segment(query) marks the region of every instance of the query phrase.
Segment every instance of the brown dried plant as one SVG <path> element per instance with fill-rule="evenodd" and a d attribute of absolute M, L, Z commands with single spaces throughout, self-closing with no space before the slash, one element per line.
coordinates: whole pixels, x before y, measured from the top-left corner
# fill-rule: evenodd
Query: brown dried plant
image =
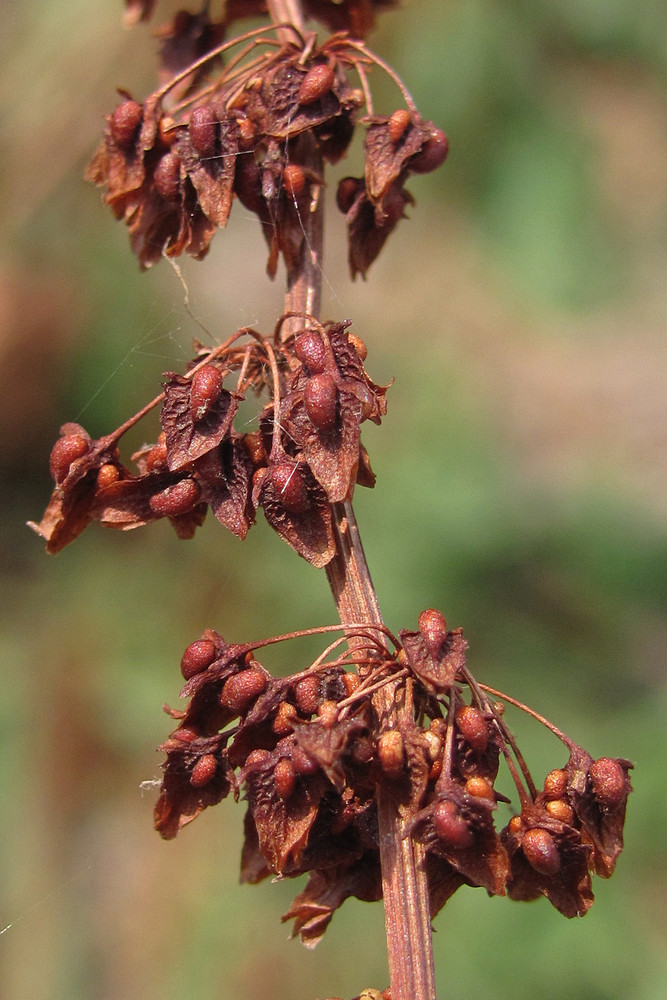
<path fill-rule="evenodd" d="M 364 176 L 341 179 L 335 199 L 347 221 L 350 274 L 364 276 L 414 199 L 405 187 L 411 176 L 438 168 L 448 155 L 447 137 L 433 122 L 423 120 L 404 85 L 363 40 L 387 0 L 228 0 L 217 22 L 206 5 L 199 14 L 180 12 L 162 32 L 160 87 L 141 103 L 123 90 L 87 172 L 116 217 L 123 220 L 142 268 L 186 252 L 203 259 L 216 231 L 225 227 L 235 199 L 257 216 L 268 245 L 267 273 L 274 278 L 281 258 L 287 273 L 286 307 L 269 336 L 245 327 L 212 349 L 198 343 L 185 373 L 166 372 L 161 394 L 113 433 L 94 440 L 79 424 L 65 424 L 50 456 L 55 488 L 40 524 L 32 524 L 53 554 L 75 539 L 92 520 L 123 531 L 167 517 L 181 539 L 191 538 L 209 510 L 220 523 L 244 539 L 261 506 L 267 523 L 301 556 L 326 572 L 342 624 L 250 642 L 229 643 L 210 627 L 186 647 L 181 663 L 187 709 L 167 709 L 175 725 L 164 744 L 164 777 L 155 809 L 155 827 L 170 839 L 204 810 L 229 795 L 246 800 L 241 874 L 244 881 L 309 875 L 284 918 L 308 947 L 317 944 L 344 899 L 384 900 L 391 987 L 361 995 L 397 1000 L 434 1000 L 431 920 L 462 884 L 521 901 L 544 896 L 566 917 L 583 916 L 593 902 L 591 874 L 609 878 L 620 854 L 631 764 L 623 758 L 592 758 L 558 729 L 518 701 L 476 680 L 466 664 L 467 640 L 433 608 L 421 612 L 417 630 L 392 634 L 382 623 L 351 504 L 356 484 L 372 488 L 375 478 L 359 432 L 365 419 L 379 424 L 386 411 L 386 392 L 365 371 L 366 347 L 346 321 L 322 321 L 319 314 L 325 164 L 343 160 L 358 128 L 363 129 Z M 562 741 L 567 754 L 537 787 L 504 717 L 505 702 L 527 711 Z M 262 648 L 306 635 L 321 634 L 324 650 L 289 677 L 273 677 L 257 658 Z M 159 405 L 162 434 L 124 462 L 118 449 L 126 431 Z M 375 114 L 368 77 L 374 67 L 392 76 L 402 104 L 389 116 Z M 510 801 L 494 788 L 502 758 L 516 786 L 518 809 L 501 831 L 493 823 L 498 803 Z M 235 428 L 238 405 L 249 392 L 258 399 L 258 431 Z M 236 20 L 270 13 L 272 24 L 229 38 Z M 152 0 L 130 0 L 126 15 L 131 22 L 151 16 Z M 332 33 L 322 41 L 305 29 L 305 18 L 317 19 Z"/>

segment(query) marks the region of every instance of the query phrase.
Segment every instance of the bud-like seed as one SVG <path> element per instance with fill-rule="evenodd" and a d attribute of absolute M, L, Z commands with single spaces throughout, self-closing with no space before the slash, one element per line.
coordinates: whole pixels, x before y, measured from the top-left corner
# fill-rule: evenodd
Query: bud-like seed
<path fill-rule="evenodd" d="M 574 811 L 566 801 L 562 799 L 557 799 L 546 802 L 545 808 L 547 813 L 554 818 L 568 825 L 572 824 L 574 817 Z"/>
<path fill-rule="evenodd" d="M 137 131 L 141 123 L 143 115 L 142 106 L 135 101 L 128 99 L 116 107 L 112 114 L 110 123 L 111 133 L 115 142 L 121 149 L 126 150 L 133 146 Z"/>
<path fill-rule="evenodd" d="M 167 451 L 166 442 L 162 441 L 158 441 L 146 454 L 144 459 L 147 472 L 164 471 L 167 467 Z"/>
<path fill-rule="evenodd" d="M 154 495 L 149 499 L 149 505 L 152 511 L 161 516 L 173 517 L 188 513 L 197 504 L 200 494 L 200 489 L 195 480 L 186 478 Z"/>
<path fill-rule="evenodd" d="M 323 342 L 321 338 L 317 333 L 311 332 L 305 332 L 296 337 L 294 344 L 294 348 L 296 356 L 301 362 L 310 374 L 317 374 L 321 373 L 325 370 L 327 358 L 327 353 Z"/>
<path fill-rule="evenodd" d="M 251 119 L 246 116 L 242 116 L 237 119 L 237 122 L 239 130 L 240 144 L 242 148 L 249 148 L 253 143 L 256 133 L 255 127 Z"/>
<path fill-rule="evenodd" d="M 200 639 L 190 644 L 186 649 L 181 660 L 181 670 L 183 677 L 187 680 L 191 677 L 206 670 L 214 660 L 216 651 L 214 643 L 210 640 L 204 639 Z"/>
<path fill-rule="evenodd" d="M 547 775 L 544 782 L 544 794 L 547 799 L 559 799 L 563 797 L 567 789 L 568 780 L 566 771 L 562 769 L 553 769 Z"/>
<path fill-rule="evenodd" d="M 286 192 L 291 198 L 297 198 L 304 190 L 306 181 L 304 171 L 298 164 L 288 164 L 284 167 L 283 174 L 283 185 Z"/>
<path fill-rule="evenodd" d="M 317 715 L 324 728 L 329 729 L 335 725 L 338 717 L 338 709 L 336 703 L 331 700 L 324 700 L 318 706 L 317 711 Z"/>
<path fill-rule="evenodd" d="M 459 732 L 465 741 L 475 750 L 479 752 L 486 750 L 489 736 L 488 725 L 481 711 L 473 706 L 464 705 L 460 707 L 456 714 L 456 724 Z"/>
<path fill-rule="evenodd" d="M 293 731 L 293 723 L 296 719 L 298 714 L 294 705 L 286 701 L 280 703 L 276 712 L 272 725 L 272 729 L 275 734 L 279 736 L 283 736 L 287 735 Z"/>
<path fill-rule="evenodd" d="M 214 778 L 217 768 L 217 760 L 213 754 L 205 754 L 197 761 L 192 770 L 190 780 L 190 784 L 194 787 L 198 788 L 206 785 Z"/>
<path fill-rule="evenodd" d="M 356 692 L 361 682 L 359 675 L 353 672 L 346 671 L 341 676 L 341 680 L 345 689 L 346 695 L 349 696 Z"/>
<path fill-rule="evenodd" d="M 190 391 L 190 412 L 194 421 L 199 421 L 203 419 L 220 396 L 223 388 L 223 377 L 219 369 L 213 365 L 205 365 L 192 376 Z"/>
<path fill-rule="evenodd" d="M 250 765 L 265 763 L 270 759 L 271 755 L 268 750 L 259 748 L 251 751 L 246 759 L 245 764 L 246 767 Z"/>
<path fill-rule="evenodd" d="M 262 670 L 255 668 L 249 668 L 231 676 L 224 683 L 220 696 L 220 703 L 236 713 L 241 714 L 246 711 L 249 706 L 265 689 L 267 685 L 267 676 Z"/>
<path fill-rule="evenodd" d="M 443 746 L 442 742 L 435 732 L 430 730 L 423 733 L 426 743 L 428 758 L 433 762 L 439 759 L 443 751 Z"/>
<path fill-rule="evenodd" d="M 481 776 L 473 776 L 467 779 L 465 787 L 466 792 L 472 796 L 494 800 L 495 799 L 493 787 L 492 783 L 486 778 Z"/>
<path fill-rule="evenodd" d="M 154 170 L 153 179 L 155 188 L 162 198 L 168 201 L 177 201 L 180 194 L 180 172 L 181 162 L 179 157 L 174 152 L 168 152 L 163 155 Z"/>
<path fill-rule="evenodd" d="M 398 109 L 392 113 L 388 121 L 388 132 L 392 143 L 397 144 L 404 134 L 411 120 L 410 115 L 407 109 Z"/>
<path fill-rule="evenodd" d="M 290 514 L 303 514 L 309 507 L 309 499 L 304 476 L 299 466 L 289 462 L 280 462 L 270 467 L 271 484 L 276 498 Z"/>
<path fill-rule="evenodd" d="M 264 203 L 262 193 L 261 178 L 258 165 L 251 154 L 244 154 L 236 158 L 234 181 L 234 191 L 241 202 L 248 211 L 259 214 Z"/>
<path fill-rule="evenodd" d="M 321 700 L 319 689 L 319 678 L 313 674 L 297 682 L 294 688 L 294 693 L 299 711 L 305 715 L 311 715 L 317 712 L 318 707 Z"/>
<path fill-rule="evenodd" d="M 508 828 L 509 832 L 517 836 L 521 830 L 523 825 L 521 817 L 518 815 L 514 815 L 510 820 L 508 824 Z"/>
<path fill-rule="evenodd" d="M 89 450 L 89 443 L 83 435 L 71 434 L 60 437 L 55 443 L 50 454 L 50 472 L 57 485 L 64 481 L 73 462 L 84 455 Z"/>
<path fill-rule="evenodd" d="M 352 207 L 358 195 L 366 187 L 363 178 L 356 178 L 349 176 L 341 179 L 338 185 L 336 195 L 336 200 L 338 208 L 343 214 L 347 214 Z"/>
<path fill-rule="evenodd" d="M 277 793 L 281 799 L 286 800 L 292 795 L 296 784 L 296 775 L 295 770 L 290 760 L 286 758 L 281 758 L 276 764 L 274 771 L 274 777 Z"/>
<path fill-rule="evenodd" d="M 168 147 L 172 146 L 178 136 L 178 129 L 176 128 L 174 119 L 171 116 L 165 115 L 160 118 L 158 125 L 158 130 L 160 139 L 163 144 Z"/>
<path fill-rule="evenodd" d="M 330 64 L 324 64 L 320 63 L 311 67 L 305 75 L 301 83 L 298 95 L 298 102 L 301 104 L 309 104 L 319 99 L 332 89 L 335 77 L 333 66 Z"/>
<path fill-rule="evenodd" d="M 440 801 L 436 807 L 433 816 L 433 823 L 435 832 L 439 839 L 449 847 L 460 850 L 470 848 L 473 843 L 473 835 L 464 818 L 459 812 L 455 804 L 450 801 Z"/>
<path fill-rule="evenodd" d="M 379 760 L 382 768 L 391 778 L 398 778 L 403 774 L 404 766 L 404 741 L 401 733 L 397 730 L 389 730 L 381 734 L 377 742 L 378 754 Z"/>
<path fill-rule="evenodd" d="M 307 380 L 304 389 L 304 407 L 311 422 L 321 431 L 331 430 L 336 424 L 337 400 L 337 390 L 333 377 L 329 374 L 324 372 L 320 374 L 314 375 Z"/>
<path fill-rule="evenodd" d="M 600 806 L 607 809 L 615 809 L 623 802 L 626 796 L 626 785 L 625 774 L 618 761 L 611 758 L 604 757 L 592 762 L 589 771 L 594 795 Z"/>
<path fill-rule="evenodd" d="M 357 352 L 361 361 L 365 362 L 368 353 L 366 345 L 359 337 L 352 333 L 348 333 L 348 339 Z"/>
<path fill-rule="evenodd" d="M 556 874 L 559 870 L 561 865 L 559 852 L 554 839 L 548 831 L 542 828 L 533 828 L 525 832 L 522 842 L 522 849 L 527 861 L 535 871 L 548 876 Z"/>
<path fill-rule="evenodd" d="M 200 735 L 198 731 L 189 727 L 179 727 L 171 734 L 171 738 L 178 740 L 185 743 L 190 743 L 199 738 Z"/>
<path fill-rule="evenodd" d="M 116 465 L 108 463 L 99 468 L 97 475 L 97 488 L 102 489 L 112 485 L 120 479 L 120 472 Z"/>
<path fill-rule="evenodd" d="M 409 162 L 409 169 L 413 172 L 422 174 L 430 172 L 440 166 L 448 156 L 449 144 L 447 137 L 443 131 L 433 126 L 429 137 L 423 145 L 421 149 Z"/>
<path fill-rule="evenodd" d="M 447 634 L 447 625 L 444 616 L 438 611 L 434 609 L 426 609 L 420 613 L 418 620 L 418 627 L 424 638 L 429 652 L 432 656 L 437 657 Z"/>
<path fill-rule="evenodd" d="M 217 151 L 218 135 L 218 116 L 209 103 L 193 110 L 188 125 L 188 130 L 190 134 L 190 141 L 198 154 L 205 159 L 215 155 Z"/>
<path fill-rule="evenodd" d="M 315 773 L 319 768 L 318 762 L 303 750 L 298 743 L 292 748 L 292 764 L 296 773 L 303 775 L 309 775 Z"/>

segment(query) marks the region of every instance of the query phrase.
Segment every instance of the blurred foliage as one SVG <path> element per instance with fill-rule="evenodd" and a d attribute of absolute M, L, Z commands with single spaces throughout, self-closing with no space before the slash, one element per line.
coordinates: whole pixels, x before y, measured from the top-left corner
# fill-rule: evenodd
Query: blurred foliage
<path fill-rule="evenodd" d="M 475 673 L 543 711 L 594 754 L 624 755 L 636 761 L 625 852 L 611 883 L 597 883 L 598 902 L 583 922 L 566 922 L 545 903 L 515 904 L 461 888 L 436 922 L 438 990 L 450 1000 L 496 991 L 520 1000 L 659 1000 L 664 994 L 664 746 L 667 547 L 664 403 L 667 227 L 667 9 L 661 0 L 606 0 L 465 0 L 409 0 L 385 19 L 370 44 L 397 67 L 421 108 L 451 135 L 452 158 L 439 174 L 410 184 L 418 201 L 364 284 L 348 285 L 339 220 L 331 211 L 326 270 L 330 314 L 350 317 L 370 347 L 369 370 L 379 382 L 395 376 L 384 426 L 364 434 L 379 481 L 374 491 L 358 491 L 357 514 L 386 620 L 392 628 L 413 627 L 420 609 L 434 605 L 467 631 Z M 122 32 L 119 5 L 39 2 L 5 7 L 0 80 L 4 152 L 0 168 L 3 251 L 0 260 L 3 502 L 1 776 L 8 812 L 2 827 L 0 928 L 0 991 L 7 1000 L 309 999 L 386 985 L 382 907 L 347 902 L 315 954 L 285 940 L 284 913 L 297 885 L 237 886 L 242 808 L 226 802 L 171 843 L 163 845 L 151 830 L 152 790 L 140 786 L 160 773 L 154 749 L 170 728 L 159 707 L 177 699 L 181 650 L 208 625 L 239 640 L 335 620 L 325 581 L 258 523 L 242 546 L 211 521 L 192 543 L 179 543 L 166 524 L 123 536 L 92 530 L 56 560 L 47 559 L 23 522 L 39 516 L 50 489 L 46 460 L 60 423 L 77 418 L 94 434 L 104 434 L 156 393 L 162 371 L 182 365 L 201 330 L 185 307 L 181 282 L 167 264 L 140 276 L 123 233 L 80 179 L 117 85 L 144 94 L 154 77 L 147 28 Z M 193 313 L 216 339 L 247 323 L 268 331 L 281 310 L 281 288 L 263 279 L 264 245 L 255 223 L 237 209 L 204 265 L 183 264 Z M 538 782 L 565 755 L 533 722 L 510 717 Z M 275 669 L 291 669 L 310 649 L 306 643 L 273 653 Z M 395 92 L 377 77 L 377 104 L 396 102 Z"/>

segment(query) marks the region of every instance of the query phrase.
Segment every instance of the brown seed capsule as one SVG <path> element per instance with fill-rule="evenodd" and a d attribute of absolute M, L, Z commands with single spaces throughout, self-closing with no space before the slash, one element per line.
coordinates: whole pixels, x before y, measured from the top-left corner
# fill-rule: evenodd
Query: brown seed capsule
<path fill-rule="evenodd" d="M 245 712 L 252 702 L 267 688 L 267 676 L 261 669 L 250 668 L 233 675 L 225 681 L 220 696 L 220 703 L 239 715 Z"/>
<path fill-rule="evenodd" d="M 163 155 L 155 168 L 153 178 L 155 188 L 162 198 L 168 201 L 177 201 L 180 194 L 180 172 L 181 162 L 179 157 L 174 152 L 168 152 Z"/>
<path fill-rule="evenodd" d="M 423 733 L 426 744 L 428 758 L 432 763 L 439 759 L 443 752 L 443 744 L 440 738 L 432 731 L 430 730 Z"/>
<path fill-rule="evenodd" d="M 341 674 L 341 679 L 347 696 L 352 695 L 358 688 L 361 682 L 359 675 L 349 671 Z"/>
<path fill-rule="evenodd" d="M 290 760 L 286 758 L 281 758 L 276 764 L 274 770 L 274 778 L 277 793 L 281 799 L 286 800 L 292 795 L 296 784 L 296 772 Z"/>
<path fill-rule="evenodd" d="M 57 485 L 64 481 L 68 474 L 72 463 L 77 459 L 83 456 L 89 450 L 89 441 L 81 435 L 69 434 L 61 437 L 56 441 L 51 451 L 49 461 L 51 474 Z"/>
<path fill-rule="evenodd" d="M 426 609 L 420 613 L 418 620 L 418 627 L 426 642 L 429 653 L 433 656 L 437 657 L 447 634 L 447 625 L 444 616 L 438 611 L 434 609 Z"/>
<path fill-rule="evenodd" d="M 298 715 L 297 710 L 294 705 L 288 702 L 281 702 L 278 707 L 272 725 L 272 729 L 275 734 L 279 736 L 287 735 L 293 731 L 293 724 Z"/>
<path fill-rule="evenodd" d="M 217 151 L 218 117 L 214 109 L 209 104 L 193 109 L 190 116 L 188 128 L 192 145 L 201 158 L 208 158 L 215 156 Z"/>
<path fill-rule="evenodd" d="M 544 794 L 547 799 L 560 799 L 565 795 L 567 788 L 568 780 L 566 771 L 562 769 L 553 769 L 547 775 L 544 782 Z"/>
<path fill-rule="evenodd" d="M 179 132 L 175 122 L 172 117 L 165 115 L 160 118 L 158 125 L 158 130 L 161 142 L 168 147 L 172 146 L 178 136 Z"/>
<path fill-rule="evenodd" d="M 251 119 L 245 116 L 241 116 L 237 120 L 240 142 L 241 147 L 247 149 L 252 146 L 256 133 L 255 127 Z"/>
<path fill-rule="evenodd" d="M 338 208 L 343 214 L 347 214 L 352 207 L 359 194 L 366 187 L 363 178 L 356 178 L 349 176 L 341 179 L 337 187 L 336 196 L 336 200 Z"/>
<path fill-rule="evenodd" d="M 526 859 L 533 869 L 541 874 L 549 876 L 556 874 L 559 870 L 561 865 L 559 852 L 553 837 L 547 830 L 538 827 L 528 830 L 524 835 L 521 846 Z"/>
<path fill-rule="evenodd" d="M 234 182 L 234 191 L 241 202 L 248 211 L 259 214 L 264 204 L 260 172 L 258 165 L 251 154 L 238 155 L 236 159 Z"/>
<path fill-rule="evenodd" d="M 192 376 L 190 391 L 190 412 L 194 421 L 200 421 L 207 415 L 211 408 L 221 395 L 223 387 L 223 378 L 219 369 L 213 365 L 205 365 Z"/>
<path fill-rule="evenodd" d="M 149 505 L 152 511 L 161 516 L 173 517 L 188 513 L 195 506 L 199 499 L 200 489 L 195 480 L 186 478 L 152 496 L 149 501 Z"/>
<path fill-rule="evenodd" d="M 210 640 L 204 639 L 200 639 L 190 644 L 186 649 L 181 660 L 181 670 L 183 677 L 187 680 L 191 677 L 202 672 L 208 668 L 215 658 L 216 651 L 214 643 Z"/>
<path fill-rule="evenodd" d="M 112 137 L 120 149 L 127 150 L 133 146 L 143 115 L 142 106 L 135 101 L 128 99 L 116 107 L 111 117 L 110 126 Z"/>
<path fill-rule="evenodd" d="M 311 715 L 316 713 L 321 700 L 319 689 L 319 678 L 313 674 L 297 682 L 294 688 L 295 697 L 299 711 L 305 715 Z"/>
<path fill-rule="evenodd" d="M 120 472 L 116 465 L 108 463 L 99 468 L 97 475 L 97 489 L 103 489 L 117 482 L 120 478 Z"/>
<path fill-rule="evenodd" d="M 602 808 L 609 809 L 617 808 L 626 799 L 626 781 L 624 771 L 618 761 L 607 757 L 603 757 L 593 762 L 589 769 L 593 792 L 598 803 Z"/>
<path fill-rule="evenodd" d="M 364 342 L 359 337 L 352 333 L 348 333 L 348 339 L 357 352 L 361 361 L 364 362 L 367 356 L 367 348 Z"/>
<path fill-rule="evenodd" d="M 246 767 L 250 765 L 261 764 L 269 761 L 271 755 L 269 751 L 265 749 L 258 749 L 251 751 L 246 759 L 245 764 Z"/>
<path fill-rule="evenodd" d="M 327 360 L 327 352 L 321 337 L 317 334 L 313 332 L 305 332 L 296 337 L 294 344 L 295 355 L 307 370 L 311 374 L 318 374 L 324 372 Z"/>
<path fill-rule="evenodd" d="M 309 498 L 304 476 L 299 466 L 290 462 L 280 462 L 270 467 L 270 476 L 274 494 L 276 498 L 290 514 L 303 514 L 309 507 Z"/>
<path fill-rule="evenodd" d="M 198 788 L 205 786 L 212 780 L 215 775 L 217 768 L 217 760 L 213 754 L 206 754 L 199 758 L 192 770 L 190 778 L 190 783 L 193 787 Z"/>
<path fill-rule="evenodd" d="M 459 708 L 456 714 L 456 727 L 463 738 L 475 751 L 482 752 L 487 748 L 489 736 L 488 725 L 481 711 L 473 706 L 464 705 Z"/>
<path fill-rule="evenodd" d="M 406 109 L 398 109 L 392 113 L 388 121 L 388 132 L 392 143 L 397 144 L 403 136 L 411 121 L 410 112 Z"/>
<path fill-rule="evenodd" d="M 332 89 L 335 77 L 333 66 L 328 63 L 326 64 L 320 63 L 311 67 L 305 75 L 301 83 L 298 94 L 298 102 L 301 104 L 309 104 L 319 99 Z"/>
<path fill-rule="evenodd" d="M 284 167 L 283 174 L 283 185 L 286 192 L 291 198 L 298 198 L 305 188 L 306 180 L 303 169 L 297 164 L 288 164 Z"/>
<path fill-rule="evenodd" d="M 146 454 L 144 459 L 147 472 L 163 471 L 167 469 L 167 452 L 166 441 L 158 441 Z"/>
<path fill-rule="evenodd" d="M 574 821 L 574 811 L 566 801 L 562 799 L 555 799 L 547 802 L 545 806 L 546 812 L 555 819 L 560 821 L 569 825 Z"/>
<path fill-rule="evenodd" d="M 324 700 L 318 705 L 317 712 L 317 716 L 321 722 L 324 728 L 329 729 L 333 727 L 337 721 L 338 715 L 338 709 L 336 703 L 331 700 Z"/>
<path fill-rule="evenodd" d="M 464 818 L 459 812 L 455 804 L 450 801 L 440 801 L 433 812 L 433 823 L 435 832 L 439 839 L 450 848 L 461 850 L 472 847 L 474 837 Z"/>
<path fill-rule="evenodd" d="M 189 727 L 179 727 L 171 734 L 171 738 L 178 740 L 184 743 L 190 743 L 199 738 L 199 732 Z"/>
<path fill-rule="evenodd" d="M 472 796 L 480 798 L 484 798 L 494 800 L 495 797 L 492 783 L 488 779 L 481 776 L 473 776 L 467 779 L 465 787 L 466 792 Z"/>
<path fill-rule="evenodd" d="M 292 750 L 292 762 L 295 772 L 302 775 L 309 775 L 315 773 L 319 768 L 318 762 L 308 754 L 296 743 Z"/>
<path fill-rule="evenodd" d="M 429 137 L 420 150 L 409 162 L 409 169 L 413 172 L 421 174 L 430 172 L 440 166 L 447 157 L 449 149 L 448 139 L 443 130 L 433 127 Z"/>
<path fill-rule="evenodd" d="M 328 431 L 334 428 L 336 424 L 337 408 L 337 390 L 333 377 L 326 372 L 312 376 L 307 380 L 304 389 L 304 407 L 312 424 L 320 431 Z"/>
<path fill-rule="evenodd" d="M 402 775 L 404 768 L 404 741 L 401 733 L 397 730 L 389 730 L 381 734 L 377 742 L 378 756 L 383 771 L 392 778 L 397 778 Z"/>

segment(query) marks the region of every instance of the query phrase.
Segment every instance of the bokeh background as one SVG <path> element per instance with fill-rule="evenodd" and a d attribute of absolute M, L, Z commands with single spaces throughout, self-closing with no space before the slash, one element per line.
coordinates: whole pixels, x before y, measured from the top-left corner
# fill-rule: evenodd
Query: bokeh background
<path fill-rule="evenodd" d="M 439 174 L 409 184 L 417 202 L 363 283 L 347 280 L 342 217 L 331 207 L 326 260 L 327 316 L 350 319 L 370 348 L 369 370 L 379 383 L 394 377 L 385 423 L 364 433 L 378 479 L 375 491 L 358 491 L 356 510 L 385 618 L 392 628 L 414 627 L 420 609 L 433 605 L 466 630 L 476 676 L 540 709 L 595 755 L 627 756 L 636 763 L 624 854 L 611 882 L 597 882 L 597 903 L 583 921 L 566 921 L 544 901 L 523 905 L 462 888 L 435 921 L 439 996 L 452 1000 L 492 994 L 520 1000 L 661 1000 L 665 995 L 665 674 L 667 563 L 667 9 L 662 0 L 449 0 L 408 0 L 385 18 L 369 43 L 400 70 L 423 113 L 448 130 L 453 154 Z M 234 642 L 335 620 L 326 582 L 259 523 L 242 545 L 211 519 L 190 543 L 179 542 L 166 523 L 122 535 L 93 528 L 54 560 L 24 523 L 39 518 L 49 495 L 48 454 L 62 421 L 77 419 L 96 437 L 109 431 L 156 393 L 162 372 L 183 365 L 195 336 L 215 342 L 246 323 L 269 331 L 282 308 L 282 288 L 264 275 L 265 247 L 257 223 L 238 204 L 204 264 L 182 261 L 192 319 L 179 278 L 167 263 L 140 275 L 125 233 L 81 177 L 119 85 L 141 97 L 153 88 L 155 41 L 149 28 L 121 29 L 121 3 L 36 1 L 2 5 L 1 59 L 0 266 L 2 615 L 0 993 L 7 1000 L 309 1000 L 386 986 L 382 906 L 348 901 L 314 953 L 291 941 L 279 920 L 300 883 L 238 886 L 242 806 L 223 802 L 170 843 L 159 841 L 150 821 L 160 760 L 154 749 L 170 729 L 160 705 L 177 702 L 181 650 L 210 625 Z M 537 780 L 566 757 L 553 738 L 513 712 L 516 732 Z M 376 72 L 373 79 L 380 110 L 393 111 L 397 95 Z M 294 647 L 271 654 L 274 669 L 292 669 L 306 653 Z M 155 438 L 151 425 L 128 445 Z"/>

